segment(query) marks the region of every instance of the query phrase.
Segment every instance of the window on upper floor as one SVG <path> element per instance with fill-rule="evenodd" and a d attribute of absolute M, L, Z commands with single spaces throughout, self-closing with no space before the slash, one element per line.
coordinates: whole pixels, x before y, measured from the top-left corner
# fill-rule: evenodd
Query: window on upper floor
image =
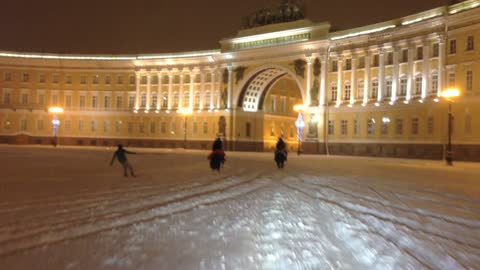
<path fill-rule="evenodd" d="M 466 91 L 470 91 L 469 92 L 473 90 L 473 71 L 471 70 L 467 70 L 466 75 Z"/>
<path fill-rule="evenodd" d="M 96 96 L 92 96 L 91 99 L 91 107 L 93 108 L 97 108 L 98 106 L 98 97 Z"/>
<path fill-rule="evenodd" d="M 44 74 L 40 74 L 39 77 L 39 81 L 37 82 L 41 83 L 45 83 L 46 81 L 46 75 Z"/>
<path fill-rule="evenodd" d="M 342 99 L 346 100 L 350 100 L 351 94 L 351 86 L 348 82 L 347 84 L 345 84 L 344 94 L 344 98 Z"/>
<path fill-rule="evenodd" d="M 117 84 L 123 84 L 123 76 L 119 75 L 117 77 Z"/>
<path fill-rule="evenodd" d="M 129 84 L 131 85 L 135 84 L 136 81 L 135 76 L 131 75 L 130 77 L 129 75 Z"/>
<path fill-rule="evenodd" d="M 439 55 L 439 43 L 434 43 L 433 45 L 432 56 L 434 57 L 438 57 Z"/>
<path fill-rule="evenodd" d="M 52 83 L 57 84 L 59 83 L 60 79 L 60 75 L 56 74 L 54 74 L 52 78 Z"/>
<path fill-rule="evenodd" d="M 402 77 L 401 79 L 400 77 L 400 87 L 399 96 L 403 96 L 402 97 L 406 96 L 407 90 L 407 79 L 406 77 Z"/>
<path fill-rule="evenodd" d="M 436 93 L 438 90 L 438 75 L 436 74 L 432 74 L 431 79 L 431 84 L 430 93 Z"/>
<path fill-rule="evenodd" d="M 29 73 L 24 72 L 22 75 L 22 82 L 29 82 Z"/>
<path fill-rule="evenodd" d="M 385 85 L 386 86 L 385 89 L 385 97 L 389 98 L 390 97 L 392 96 L 392 81 L 391 79 L 387 79 Z"/>
<path fill-rule="evenodd" d="M 378 82 L 377 80 L 373 80 L 372 83 L 371 98 L 376 99 L 378 96 Z"/>
<path fill-rule="evenodd" d="M 353 122 L 353 134 L 355 135 L 359 135 L 360 131 L 360 122 L 356 119 L 354 119 Z"/>
<path fill-rule="evenodd" d="M 96 75 L 96 74 L 92 76 L 92 83 L 94 84 L 98 84 L 99 82 L 99 75 Z"/>
<path fill-rule="evenodd" d="M 348 120 L 341 120 L 341 135 L 347 135 L 348 133 Z"/>
<path fill-rule="evenodd" d="M 111 84 L 111 76 L 110 75 L 106 75 L 105 78 L 105 84 L 109 84 L 107 85 Z"/>
<path fill-rule="evenodd" d="M 393 52 L 388 52 L 387 57 L 387 65 L 392 65 L 393 63 Z"/>
<path fill-rule="evenodd" d="M 328 120 L 328 135 L 334 135 L 334 120 Z"/>
<path fill-rule="evenodd" d="M 454 40 L 450 40 L 449 43 L 449 54 L 455 54 L 456 52 L 456 40 L 452 39 Z"/>
<path fill-rule="evenodd" d="M 378 67 L 379 65 L 379 55 L 377 54 L 376 53 L 373 57 L 373 65 L 374 67 Z"/>
<path fill-rule="evenodd" d="M 21 104 L 24 105 L 28 105 L 28 95 L 29 97 L 28 93 L 22 93 L 21 98 Z"/>
<path fill-rule="evenodd" d="M 131 95 L 128 97 L 128 108 L 133 108 L 135 105 L 135 96 Z"/>
<path fill-rule="evenodd" d="M 427 134 L 432 135 L 434 131 L 434 118 L 430 116 L 430 117 L 427 118 Z"/>
<path fill-rule="evenodd" d="M 358 99 L 363 99 L 364 95 L 364 82 L 363 80 L 359 80 L 358 83 L 357 92 L 356 90 L 357 96 Z"/>
<path fill-rule="evenodd" d="M 422 77 L 420 76 L 416 76 L 415 78 L 415 82 L 414 95 L 420 95 L 422 92 Z"/>
<path fill-rule="evenodd" d="M 449 74 L 448 72 L 448 86 L 451 87 L 455 87 L 456 83 L 456 74 L 454 72 L 450 72 Z"/>
<path fill-rule="evenodd" d="M 404 63 L 408 62 L 408 49 L 402 49 L 402 55 L 401 62 Z"/>
<path fill-rule="evenodd" d="M 331 101 L 336 101 L 337 99 L 337 86 L 336 84 L 332 84 L 331 87 Z"/>
<path fill-rule="evenodd" d="M 351 70 L 352 68 L 352 59 L 346 59 L 345 65 L 345 69 L 347 70 Z"/>
<path fill-rule="evenodd" d="M 86 76 L 85 75 L 81 75 L 80 78 L 80 84 L 86 84 Z"/>
<path fill-rule="evenodd" d="M 422 60 L 423 58 L 423 46 L 420 46 L 416 48 L 416 59 L 418 60 Z"/>
<path fill-rule="evenodd" d="M 474 36 L 468 36 L 467 39 L 466 50 L 469 51 L 473 51 L 474 49 Z"/>
<path fill-rule="evenodd" d="M 411 121 L 411 134 L 414 135 L 418 135 L 419 131 L 419 119 L 417 118 L 412 118 Z"/>
<path fill-rule="evenodd" d="M 363 56 L 359 58 L 358 64 L 358 68 L 365 68 L 365 56 Z"/>
<path fill-rule="evenodd" d="M 375 133 L 375 119 L 372 118 L 367 120 L 367 134 L 371 134 L 370 135 Z"/>
<path fill-rule="evenodd" d="M 85 95 L 81 95 L 79 98 L 79 107 L 81 108 L 85 108 L 86 104 L 86 97 Z"/>
<path fill-rule="evenodd" d="M 121 96 L 116 96 L 116 108 L 120 109 L 121 107 L 122 109 L 123 103 L 123 97 Z"/>
<path fill-rule="evenodd" d="M 396 119 L 395 122 L 395 133 L 398 135 L 402 135 L 403 133 L 403 119 Z"/>
<path fill-rule="evenodd" d="M 4 77 L 3 75 L 4 81 L 10 81 L 12 80 L 12 76 L 11 72 L 4 72 Z"/>
<path fill-rule="evenodd" d="M 338 62 L 335 60 L 334 59 L 331 63 L 331 71 L 333 72 L 337 72 L 338 70 Z"/>
<path fill-rule="evenodd" d="M 70 75 L 66 75 L 65 78 L 65 83 L 68 84 L 72 84 L 72 76 Z"/>
<path fill-rule="evenodd" d="M 70 108 L 72 105 L 72 96 L 70 95 L 66 95 L 65 98 L 65 107 Z"/>
<path fill-rule="evenodd" d="M 147 84 L 147 80 L 148 80 L 147 76 L 141 76 L 140 83 L 143 84 Z"/>

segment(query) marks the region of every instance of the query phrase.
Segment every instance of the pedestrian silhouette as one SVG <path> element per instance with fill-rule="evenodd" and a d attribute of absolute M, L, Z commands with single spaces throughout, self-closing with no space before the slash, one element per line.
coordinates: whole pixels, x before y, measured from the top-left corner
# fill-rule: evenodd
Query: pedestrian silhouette
<path fill-rule="evenodd" d="M 135 177 L 135 174 L 131 165 L 128 161 L 126 155 L 127 154 L 137 154 L 134 152 L 128 151 L 124 149 L 122 144 L 118 144 L 118 148 L 115 152 L 112 158 L 111 163 L 111 167 L 113 164 L 115 159 L 119 159 L 118 160 L 122 166 L 124 171 L 124 176 L 126 177 L 128 176 L 127 171 L 128 170 L 129 170 L 132 177 Z"/>
<path fill-rule="evenodd" d="M 223 144 L 220 138 L 217 138 L 213 143 L 212 147 L 212 151 L 209 155 L 208 158 L 210 162 L 210 166 L 212 170 L 216 170 L 219 172 L 221 167 L 222 167 L 226 160 L 225 159 L 225 153 L 223 149 Z"/>
<path fill-rule="evenodd" d="M 274 159 L 276 163 L 278 168 L 284 168 L 284 162 L 287 161 L 287 156 L 288 154 L 286 149 L 286 145 L 282 138 L 279 138 L 276 144 L 275 152 L 274 155 Z"/>

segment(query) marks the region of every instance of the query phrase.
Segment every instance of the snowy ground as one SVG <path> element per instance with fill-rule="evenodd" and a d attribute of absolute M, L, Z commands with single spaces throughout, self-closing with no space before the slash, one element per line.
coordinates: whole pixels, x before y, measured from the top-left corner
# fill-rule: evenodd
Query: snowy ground
<path fill-rule="evenodd" d="M 480 164 L 456 162 L 455 167 L 446 167 L 443 162 L 411 160 L 291 155 L 284 170 L 275 169 L 272 153 L 227 153 L 227 164 L 220 174 L 209 171 L 205 151 L 135 149 L 143 154 L 129 157 L 139 176 L 135 178 L 123 178 L 119 165 L 108 166 L 114 149 L 98 148 L 62 148 L 0 146 L 0 269 L 82 269 L 376 269 L 480 269 Z"/>

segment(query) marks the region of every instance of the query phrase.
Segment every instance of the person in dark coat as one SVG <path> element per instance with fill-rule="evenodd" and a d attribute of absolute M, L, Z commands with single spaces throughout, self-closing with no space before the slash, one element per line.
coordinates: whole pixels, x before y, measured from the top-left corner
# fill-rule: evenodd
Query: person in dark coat
<path fill-rule="evenodd" d="M 275 152 L 274 155 L 274 159 L 276 163 L 278 168 L 283 168 L 284 166 L 284 162 L 287 161 L 287 154 L 286 145 L 282 138 L 279 138 L 276 144 Z"/>
<path fill-rule="evenodd" d="M 137 154 L 134 152 L 128 151 L 124 149 L 122 144 L 118 144 L 118 148 L 115 152 L 112 158 L 111 162 L 111 166 L 112 166 L 115 159 L 117 159 L 120 163 L 122 166 L 124 170 L 124 176 L 126 177 L 128 176 L 127 171 L 128 170 L 129 170 L 132 177 L 135 177 L 135 172 L 134 174 L 133 168 L 127 159 L 126 154 Z"/>
<path fill-rule="evenodd" d="M 210 166 L 212 170 L 216 170 L 219 172 L 221 167 L 222 167 L 226 160 L 225 159 L 225 153 L 223 149 L 223 144 L 220 138 L 217 138 L 214 142 L 212 146 L 212 151 L 209 155 L 208 158 L 210 162 Z"/>

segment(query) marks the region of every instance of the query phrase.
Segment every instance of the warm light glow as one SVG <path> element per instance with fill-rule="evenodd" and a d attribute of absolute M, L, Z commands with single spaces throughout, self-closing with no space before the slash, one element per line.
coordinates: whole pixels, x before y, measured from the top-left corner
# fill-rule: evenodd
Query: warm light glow
<path fill-rule="evenodd" d="M 444 90 L 441 95 L 443 97 L 447 99 L 450 99 L 454 97 L 458 97 L 460 95 L 460 91 L 458 89 L 454 88 L 451 88 Z"/>
<path fill-rule="evenodd" d="M 193 113 L 192 109 L 188 108 L 183 108 L 185 109 L 179 109 L 177 112 L 183 115 L 188 116 L 186 115 L 191 115 Z"/>
<path fill-rule="evenodd" d="M 55 114 L 59 113 L 63 113 L 64 111 L 65 110 L 61 107 L 51 107 L 47 110 L 51 113 L 55 113 Z"/>
<path fill-rule="evenodd" d="M 390 25 L 382 27 L 367 30 L 361 31 L 343 35 L 341 36 L 333 37 L 330 39 L 335 40 L 346 38 L 353 37 L 361 35 L 368 34 L 372 33 L 379 32 L 395 27 L 395 25 Z"/>
<path fill-rule="evenodd" d="M 307 33 L 311 30 L 308 28 L 299 28 L 301 29 L 296 29 L 281 31 L 263 34 L 256 35 L 237 38 L 231 40 L 232 43 L 235 44 L 249 42 L 259 41 L 269 39 L 284 37 L 301 34 L 306 33 Z"/>
<path fill-rule="evenodd" d="M 306 110 L 306 106 L 303 104 L 296 104 L 298 105 L 294 105 L 293 110 L 294 108 L 294 111 L 298 112 L 302 112 Z"/>

